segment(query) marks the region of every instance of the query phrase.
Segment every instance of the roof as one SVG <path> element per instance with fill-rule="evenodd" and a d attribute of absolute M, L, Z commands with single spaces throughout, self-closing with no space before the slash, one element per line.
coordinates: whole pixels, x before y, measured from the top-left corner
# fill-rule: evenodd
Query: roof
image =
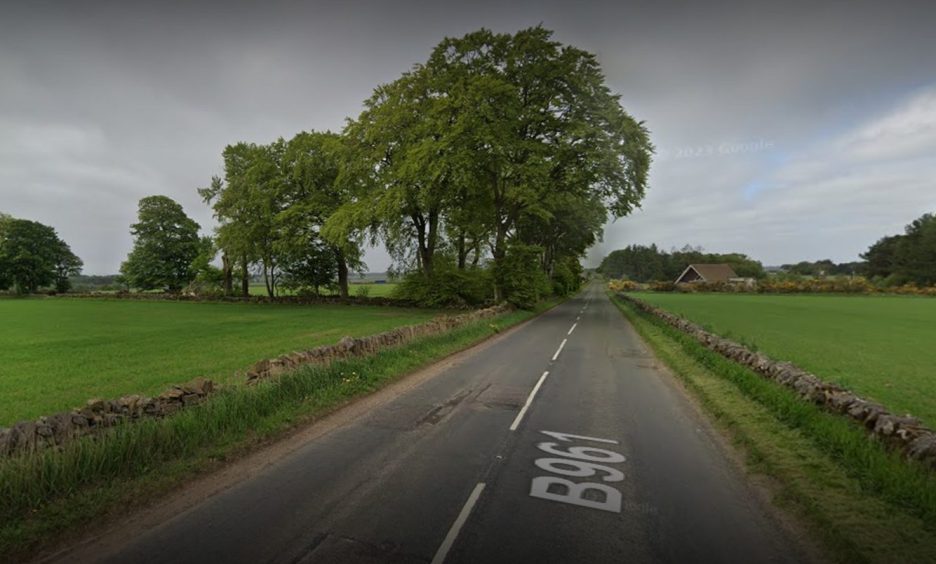
<path fill-rule="evenodd" d="M 677 283 L 681 281 L 690 270 L 694 270 L 704 282 L 726 282 L 733 278 L 737 278 L 737 275 L 730 265 L 726 264 L 690 264 L 677 279 Z"/>

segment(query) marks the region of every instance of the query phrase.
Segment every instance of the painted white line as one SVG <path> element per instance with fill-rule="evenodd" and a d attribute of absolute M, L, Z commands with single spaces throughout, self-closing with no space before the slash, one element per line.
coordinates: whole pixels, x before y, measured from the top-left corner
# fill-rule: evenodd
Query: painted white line
<path fill-rule="evenodd" d="M 576 322 L 580 320 L 581 318 L 581 316 L 577 316 L 576 320 L 575 320 Z"/>
<path fill-rule="evenodd" d="M 552 361 L 556 361 L 559 355 L 563 349 L 568 339 L 564 339 L 555 353 L 552 358 Z"/>
<path fill-rule="evenodd" d="M 432 560 L 430 564 L 442 564 L 455 541 L 462 527 L 463 527 L 485 486 L 485 483 L 478 483 L 475 487 L 461 511 Z"/>
<path fill-rule="evenodd" d="M 529 395 L 524 405 L 513 422 L 510 427 L 510 431 L 515 431 L 532 402 L 535 396 L 549 373 L 548 371 L 545 371 L 540 378 Z"/>
<path fill-rule="evenodd" d="M 567 335 L 571 335 L 574 330 L 577 326 L 577 321 L 576 324 L 575 322 L 569 331 L 568 331 Z"/>

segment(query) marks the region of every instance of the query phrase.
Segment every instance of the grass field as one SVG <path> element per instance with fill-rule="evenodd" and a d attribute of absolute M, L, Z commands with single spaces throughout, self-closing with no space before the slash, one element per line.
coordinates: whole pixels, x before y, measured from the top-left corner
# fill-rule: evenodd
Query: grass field
<path fill-rule="evenodd" d="M 888 450 L 881 442 L 868 440 L 865 430 L 850 420 L 801 400 L 796 393 L 745 368 L 704 347 L 691 337 L 622 301 L 615 301 L 656 355 L 681 381 L 744 457 L 748 471 L 758 476 L 754 481 L 767 488 L 774 502 L 799 518 L 802 530 L 819 543 L 825 561 L 853 564 L 861 562 L 936 562 L 936 474 L 901 458 L 899 454 Z"/>
<path fill-rule="evenodd" d="M 421 338 L 401 347 L 388 349 L 376 355 L 339 361 L 327 366 L 308 366 L 255 386 L 232 386 L 222 389 L 207 402 L 164 419 L 147 419 L 132 425 L 122 425 L 91 440 L 79 440 L 67 444 L 61 449 L 46 449 L 36 455 L 0 459 L 0 562 L 29 561 L 46 542 L 54 546 L 72 530 L 121 519 L 130 509 L 163 498 L 197 475 L 221 468 L 226 463 L 355 398 L 371 393 L 405 374 L 486 339 L 555 305 L 559 299 L 538 305 L 535 311 L 518 310 L 465 325 L 448 332 Z"/>
<path fill-rule="evenodd" d="M 169 386 L 201 375 L 225 382 L 257 361 L 291 351 L 336 342 L 345 335 L 364 336 L 402 325 L 419 323 L 438 315 L 440 311 L 364 306 L 304 306 L 75 299 L 1 299 L 0 304 L 0 418 L 0 426 L 82 405 L 91 397 L 113 398 L 132 393 L 157 394 Z"/>
<path fill-rule="evenodd" d="M 791 361 L 827 380 L 841 384 L 900 413 L 911 413 L 936 427 L 936 301 L 928 298 L 898 297 L 803 296 L 641 293 L 636 297 L 683 316 L 717 333 L 754 347 L 776 359 Z"/>

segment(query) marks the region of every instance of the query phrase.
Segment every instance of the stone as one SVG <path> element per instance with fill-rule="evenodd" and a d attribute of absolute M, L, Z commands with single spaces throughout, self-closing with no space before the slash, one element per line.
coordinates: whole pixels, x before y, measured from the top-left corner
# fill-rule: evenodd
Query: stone
<path fill-rule="evenodd" d="M 179 400 L 186 393 L 179 386 L 174 386 L 160 394 L 159 398 L 167 400 Z"/>
<path fill-rule="evenodd" d="M 180 386 L 180 387 L 185 393 L 194 394 L 201 396 L 205 396 L 211 393 L 214 389 L 214 385 L 213 381 L 202 377 L 197 377 L 189 382 Z"/>
<path fill-rule="evenodd" d="M 203 397 L 196 394 L 187 394 L 182 397 L 182 401 L 183 405 L 187 407 L 199 403 Z"/>
<path fill-rule="evenodd" d="M 87 407 L 91 412 L 98 413 L 104 412 L 107 408 L 107 402 L 101 399 L 89 399 L 86 404 Z"/>
<path fill-rule="evenodd" d="M 11 453 L 13 449 L 13 443 L 12 430 L 8 428 L 0 428 L 0 456 L 7 455 Z"/>

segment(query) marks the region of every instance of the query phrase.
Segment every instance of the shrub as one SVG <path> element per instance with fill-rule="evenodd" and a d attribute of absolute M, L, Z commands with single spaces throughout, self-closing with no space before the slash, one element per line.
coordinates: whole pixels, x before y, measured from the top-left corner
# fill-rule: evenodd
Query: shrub
<path fill-rule="evenodd" d="M 411 272 L 404 276 L 393 292 L 393 298 L 409 300 L 428 307 L 465 306 L 479 306 L 490 302 L 493 296 L 493 278 L 487 270 L 476 267 L 463 270 L 458 269 L 452 262 L 439 260 L 436 264 L 431 279 L 420 272 Z"/>
<path fill-rule="evenodd" d="M 642 290 L 643 286 L 631 280 L 625 280 L 611 280 L 608 284 L 608 288 L 613 292 L 625 292 Z"/>
<path fill-rule="evenodd" d="M 506 300 L 517 307 L 524 309 L 531 309 L 542 299 L 550 295 L 552 284 L 550 280 L 540 267 L 541 247 L 521 244 L 511 244 L 503 263 L 495 274 L 503 289 Z"/>
<path fill-rule="evenodd" d="M 368 297 L 370 293 L 370 287 L 366 285 L 359 285 L 355 290 L 355 295 L 358 297 Z"/>

